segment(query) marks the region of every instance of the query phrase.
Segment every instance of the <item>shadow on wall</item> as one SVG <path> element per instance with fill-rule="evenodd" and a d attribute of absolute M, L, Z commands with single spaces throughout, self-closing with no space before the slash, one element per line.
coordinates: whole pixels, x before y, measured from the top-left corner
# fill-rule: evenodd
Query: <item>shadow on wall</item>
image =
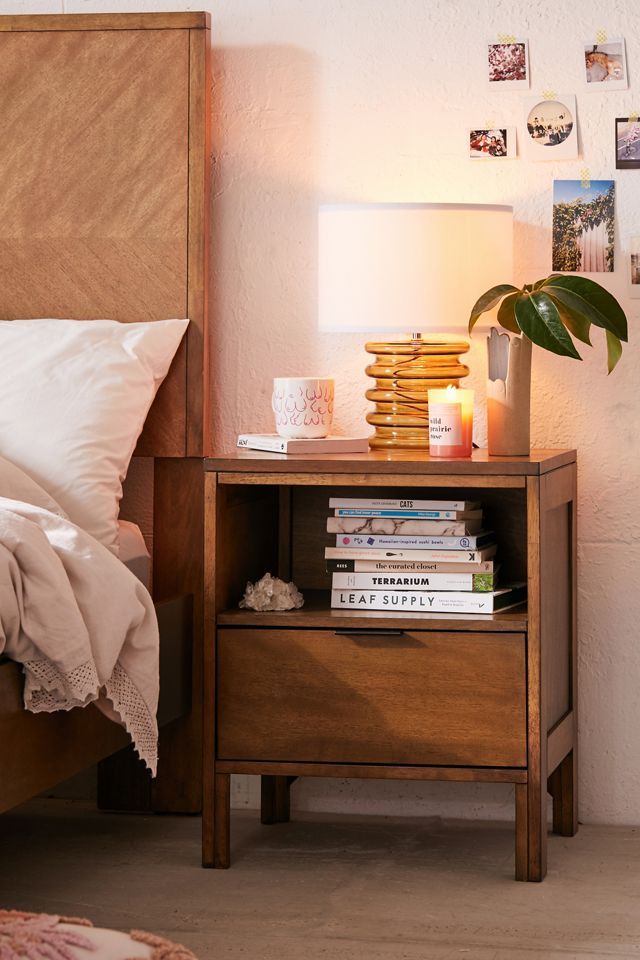
<path fill-rule="evenodd" d="M 213 431 L 216 446 L 233 444 L 238 431 L 273 431 L 270 403 L 272 377 L 302 375 L 317 369 L 315 270 L 316 226 L 317 90 L 317 65 L 312 55 L 293 46 L 264 46 L 213 48 L 212 144 L 213 160 L 211 290 L 211 355 Z"/>

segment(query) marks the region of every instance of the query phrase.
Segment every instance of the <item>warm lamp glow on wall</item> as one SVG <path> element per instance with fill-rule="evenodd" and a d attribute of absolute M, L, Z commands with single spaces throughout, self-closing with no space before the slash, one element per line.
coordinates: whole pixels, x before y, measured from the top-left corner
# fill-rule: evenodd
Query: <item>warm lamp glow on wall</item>
<path fill-rule="evenodd" d="M 366 351 L 375 355 L 375 361 L 365 369 L 376 385 L 365 393 L 376 409 L 367 415 L 367 421 L 376 428 L 369 445 L 375 449 L 427 449 L 429 444 L 428 389 L 457 385 L 469 370 L 458 358 L 470 348 L 467 341 L 451 335 L 466 330 L 469 313 L 480 293 L 512 276 L 512 208 L 508 206 L 420 203 L 323 205 L 319 212 L 319 328 L 325 331 L 375 333 L 404 332 L 405 338 L 366 343 Z"/>

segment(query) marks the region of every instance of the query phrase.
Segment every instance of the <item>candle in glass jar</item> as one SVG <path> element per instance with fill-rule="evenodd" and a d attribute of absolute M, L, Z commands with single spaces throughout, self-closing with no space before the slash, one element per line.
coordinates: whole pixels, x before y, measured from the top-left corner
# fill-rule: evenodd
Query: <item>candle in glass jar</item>
<path fill-rule="evenodd" d="M 431 456 L 440 457 L 470 457 L 472 452 L 473 410 L 474 391 L 467 389 L 460 389 L 451 385 L 442 389 L 432 389 L 428 391 L 429 425 L 429 451 Z"/>

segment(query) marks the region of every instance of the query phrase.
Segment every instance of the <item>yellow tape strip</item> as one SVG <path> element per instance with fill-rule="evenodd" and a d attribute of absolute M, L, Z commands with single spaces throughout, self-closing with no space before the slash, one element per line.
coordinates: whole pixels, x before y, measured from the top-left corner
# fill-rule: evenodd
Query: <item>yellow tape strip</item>
<path fill-rule="evenodd" d="M 542 91 L 543 98 L 546 100 L 556 100 L 557 96 L 556 91 L 552 89 L 546 89 Z"/>
<path fill-rule="evenodd" d="M 495 118 L 492 117 L 485 120 L 484 129 L 495 129 L 496 127 Z"/>
<path fill-rule="evenodd" d="M 581 181 L 581 187 L 585 189 L 589 189 L 591 185 L 590 171 L 588 168 L 584 168 L 580 171 Z"/>
<path fill-rule="evenodd" d="M 503 44 L 516 43 L 516 37 L 514 34 L 500 33 L 497 36 L 497 42 Z"/>
<path fill-rule="evenodd" d="M 603 44 L 607 42 L 607 32 L 601 29 L 596 32 L 596 42 L 599 44 Z"/>
<path fill-rule="evenodd" d="M 635 111 L 633 111 L 629 113 L 628 118 L 629 122 L 637 122 L 639 114 Z"/>

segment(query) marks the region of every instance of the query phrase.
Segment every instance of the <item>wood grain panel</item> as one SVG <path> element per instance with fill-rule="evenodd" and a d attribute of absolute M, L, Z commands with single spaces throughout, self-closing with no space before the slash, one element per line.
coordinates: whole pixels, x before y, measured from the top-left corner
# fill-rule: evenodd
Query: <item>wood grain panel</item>
<path fill-rule="evenodd" d="M 191 31 L 190 36 L 189 59 L 189 106 L 188 283 L 187 314 L 192 320 L 187 341 L 187 421 L 186 452 L 188 456 L 200 456 L 209 452 L 210 434 L 209 369 L 209 340 L 207 333 L 210 232 L 208 225 L 210 212 L 210 116 L 211 104 L 209 76 L 210 72 L 210 46 L 201 32 Z"/>
<path fill-rule="evenodd" d="M 202 805 L 203 642 L 204 622 L 204 476 L 201 460 L 195 458 L 181 459 L 159 459 L 155 461 L 154 508 L 154 539 L 153 594 L 156 601 L 188 593 L 193 599 L 193 622 L 191 660 L 191 709 L 188 715 L 163 728 L 160 733 L 158 778 L 152 789 L 153 805 L 156 811 L 198 813 Z"/>
<path fill-rule="evenodd" d="M 110 13 L 88 14 L 44 14 L 10 15 L 0 17 L 0 32 L 45 31 L 86 31 L 188 29 L 204 29 L 210 27 L 210 15 L 205 12 L 185 12 L 178 13 Z"/>
<path fill-rule="evenodd" d="M 376 764 L 362 765 L 318 763 L 293 763 L 262 761 L 228 760 L 217 760 L 216 769 L 221 773 L 271 776 L 284 775 L 289 779 L 300 777 L 379 779 L 434 781 L 503 783 L 526 784 L 527 773 L 525 768 L 456 767 L 403 765 L 395 766 Z"/>
<path fill-rule="evenodd" d="M 203 777 L 202 812 L 202 865 L 208 867 L 214 866 L 216 845 L 215 832 L 219 813 L 216 809 L 216 803 L 220 798 L 215 789 L 216 697 L 216 616 L 219 604 L 216 587 L 218 500 L 217 474 L 206 472 L 204 476 L 204 646 L 203 655 Z M 226 801 L 223 810 L 226 817 Z"/>
<path fill-rule="evenodd" d="M 304 472 L 289 473 L 285 472 L 238 472 L 219 473 L 219 483 L 241 485 L 308 486 L 334 487 L 348 482 L 353 489 L 371 486 L 371 473 L 354 473 L 346 471 L 334 474 L 322 472 L 322 464 L 309 463 Z M 470 487 L 481 488 L 524 488 L 526 480 L 518 476 L 483 477 L 472 475 L 466 477 L 437 475 L 437 482 L 440 487 L 463 489 Z M 414 474 L 384 475 L 384 482 L 387 487 L 404 487 L 411 486 L 421 488 L 434 486 L 434 475 L 422 475 Z"/>
<path fill-rule="evenodd" d="M 523 634 L 459 634 L 454 639 L 448 634 L 412 632 L 390 637 L 385 635 L 342 636 L 330 631 L 297 631 L 221 629 L 218 634 L 218 758 L 227 759 L 336 762 L 340 763 L 425 764 L 492 766 L 526 766 L 526 699 L 524 638 Z"/>
<path fill-rule="evenodd" d="M 547 869 L 547 819 L 546 720 L 546 700 L 547 692 L 544 685 L 545 667 L 542 632 L 541 551 L 541 523 L 540 480 L 536 477 L 528 477 L 527 482 L 528 600 L 527 671 L 527 736 L 528 772 L 526 814 L 527 820 L 528 867 L 527 880 L 538 882 L 544 879 Z"/>
<path fill-rule="evenodd" d="M 124 746 L 129 738 L 124 730 L 101 714 L 95 706 L 52 714 L 33 714 L 24 709 L 22 700 L 23 682 L 22 668 L 16 663 L 5 660 L 0 666 L 0 769 L 1 773 L 0 811 L 6 810 L 43 790 L 48 789 Z"/>
<path fill-rule="evenodd" d="M 576 450 L 531 450 L 528 457 L 493 457 L 484 449 L 474 450 L 471 458 L 452 459 L 431 457 L 428 452 L 414 451 L 370 451 L 358 454 L 329 453 L 310 455 L 297 454 L 285 455 L 236 448 L 215 455 L 206 461 L 206 469 L 223 472 L 274 473 L 295 473 L 350 474 L 375 473 L 388 482 L 388 474 L 413 474 L 417 476 L 452 475 L 458 483 L 462 477 L 475 475 L 486 480 L 488 486 L 491 478 L 513 476 L 541 475 L 576 460 Z"/>
<path fill-rule="evenodd" d="M 4 184 L 0 196 L 0 317 L 6 319 L 45 316 L 85 319 L 107 317 L 127 322 L 187 316 L 189 30 L 68 31 L 0 33 L 0 164 Z M 184 455 L 185 449 L 186 346 L 182 347 L 150 415 L 138 453 Z"/>
<path fill-rule="evenodd" d="M 208 236 L 209 15 L 205 13 L 176 13 L 0 17 L 0 270 L 0 319 L 55 317 L 86 319 L 106 317 L 128 322 L 192 315 L 189 330 L 151 412 L 136 453 L 166 458 L 203 455 L 206 366 L 206 248 Z M 192 593 L 195 613 L 191 717 L 173 723 L 160 741 L 161 778 L 152 791 L 157 808 L 195 811 L 200 808 L 201 777 L 202 531 L 202 461 L 162 461 L 156 463 L 156 504 L 154 548 L 157 595 Z M 125 732 L 93 709 L 33 717 L 21 707 L 22 680 L 19 669 L 10 663 L 0 674 L 0 806 L 16 803 L 108 755 L 128 741 Z M 150 792 L 149 780 L 121 755 L 115 766 L 102 767 L 102 780 L 116 769 L 125 776 L 104 790 L 112 799 L 144 806 Z"/>
<path fill-rule="evenodd" d="M 572 612 L 571 593 L 572 561 L 570 543 L 570 505 L 566 503 L 541 512 L 541 560 L 542 592 L 545 598 L 541 613 L 541 627 L 545 650 L 544 663 L 545 675 L 543 679 L 547 692 L 546 730 L 550 729 L 571 709 L 571 624 Z"/>

